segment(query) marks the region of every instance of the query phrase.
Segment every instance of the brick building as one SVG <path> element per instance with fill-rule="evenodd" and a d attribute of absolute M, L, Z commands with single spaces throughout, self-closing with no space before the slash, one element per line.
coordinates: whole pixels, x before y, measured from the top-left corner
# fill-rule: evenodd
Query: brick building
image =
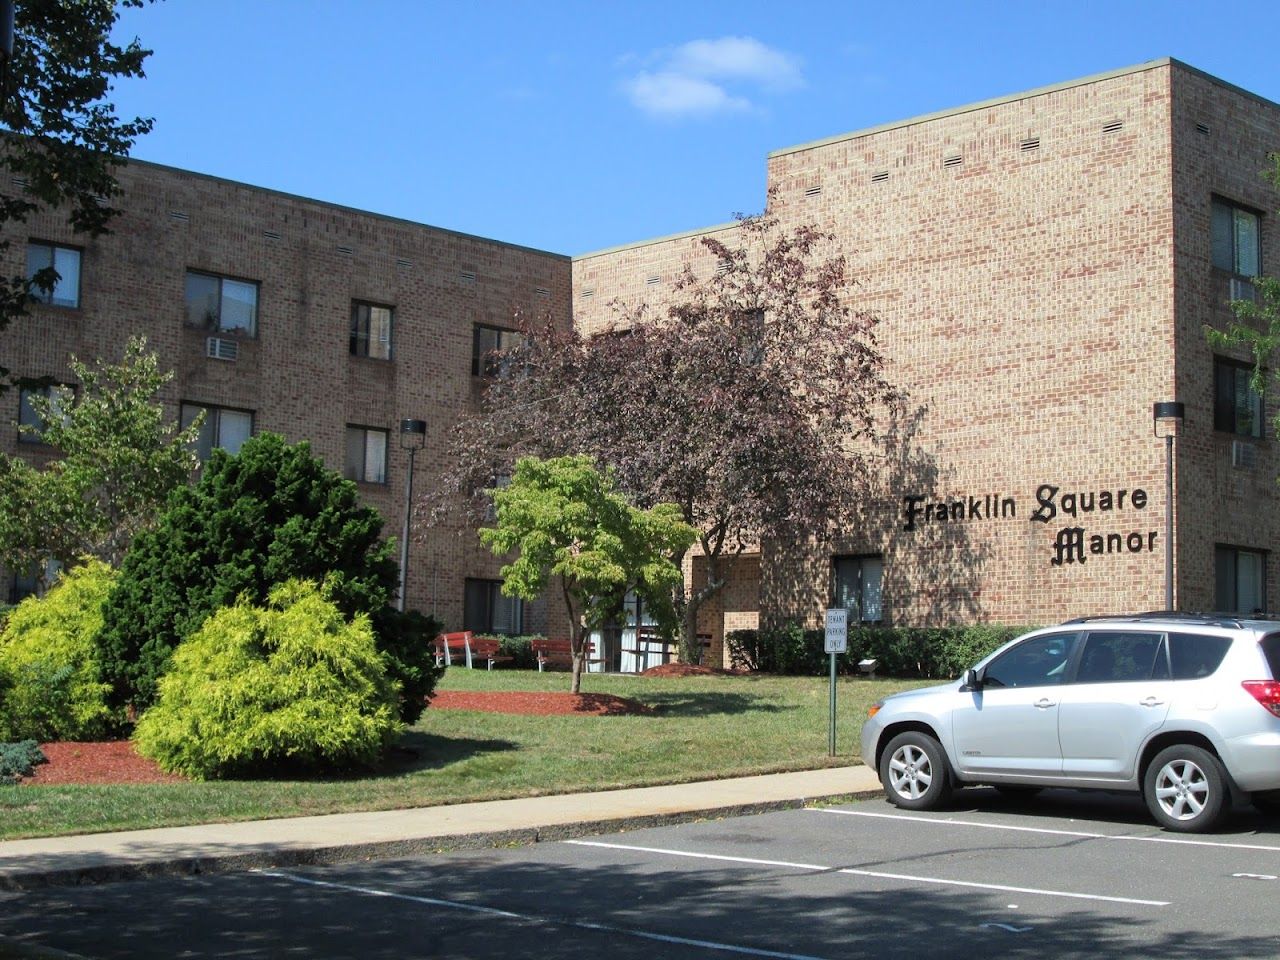
<path fill-rule="evenodd" d="M 767 158 L 771 208 L 786 226 L 813 222 L 833 232 L 857 282 L 850 303 L 876 313 L 890 379 L 907 393 L 912 409 L 858 529 L 828 544 L 769 544 L 743 562 L 703 625 L 719 647 L 724 631 L 765 621 L 816 620 L 833 600 L 853 607 L 863 619 L 898 623 L 1047 622 L 1077 614 L 1164 606 L 1165 443 L 1153 435 L 1152 403 L 1177 399 L 1187 410 L 1175 447 L 1175 578 L 1180 609 L 1254 609 L 1275 601 L 1277 569 L 1268 556 L 1280 530 L 1275 483 L 1280 464 L 1263 399 L 1250 394 L 1242 355 L 1214 354 L 1202 329 L 1229 320 L 1228 299 L 1251 295 L 1248 277 L 1280 269 L 1275 192 L 1261 178 L 1268 152 L 1280 149 L 1280 107 L 1175 61 L 1164 60 L 778 151 Z M 122 174 L 124 213 L 111 235 L 85 244 L 54 217 L 29 224 L 31 263 L 52 262 L 78 279 L 0 337 L 4 361 L 22 375 L 59 375 L 69 354 L 117 356 L 128 333 L 142 330 L 177 374 L 164 399 L 177 417 L 210 410 L 207 444 L 235 445 L 249 430 L 272 430 L 310 442 L 333 467 L 345 469 L 398 531 L 405 467 L 396 425 L 405 416 L 428 421 L 427 459 L 442 457 L 449 425 L 483 387 L 481 350 L 501 343 L 515 310 L 551 311 L 589 333 L 611 323 L 613 299 L 661 304 L 683 266 L 714 270 L 697 240 L 718 227 L 567 258 L 135 161 Z M 438 530 L 413 547 L 408 602 L 458 625 L 534 630 L 547 626 L 547 610 L 500 599 L 496 564 L 470 535 Z M 48 456 L 10 431 L 0 434 L 0 450 Z"/>

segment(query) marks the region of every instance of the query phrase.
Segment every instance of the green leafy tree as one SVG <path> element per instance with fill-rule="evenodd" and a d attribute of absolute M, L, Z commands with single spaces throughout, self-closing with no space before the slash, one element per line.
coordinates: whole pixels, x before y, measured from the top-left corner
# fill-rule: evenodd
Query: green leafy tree
<path fill-rule="evenodd" d="M 167 770 L 201 778 L 265 771 L 282 766 L 316 769 L 367 766 L 375 762 L 402 730 L 397 714 L 397 687 L 387 676 L 367 615 L 349 621 L 313 582 L 290 581 L 272 588 L 263 607 L 243 599 L 218 611 L 174 653 L 173 667 L 160 682 L 158 702 L 142 716 L 134 733 L 139 750 Z"/>
<path fill-rule="evenodd" d="M 1231 305 L 1236 318 L 1226 331 L 1208 329 L 1206 333 L 1211 344 L 1219 348 L 1244 347 L 1251 353 L 1255 364 L 1251 382 L 1252 388 L 1261 395 L 1265 391 L 1265 371 L 1270 367 L 1276 380 L 1280 384 L 1280 277 L 1260 277 L 1254 279 L 1255 299 L 1233 301 Z M 1269 156 L 1272 167 L 1263 175 L 1280 191 L 1280 151 Z M 1280 415 L 1273 424 L 1280 437 Z"/>
<path fill-rule="evenodd" d="M 105 732 L 109 715 L 105 700 L 107 686 L 101 682 L 95 639 L 103 620 L 102 609 L 115 579 L 115 572 L 103 562 L 92 559 L 62 574 L 52 589 L 43 597 L 28 597 L 13 611 L 0 634 L 0 740 L 32 738 L 43 741 L 96 739 Z"/>
<path fill-rule="evenodd" d="M 198 462 L 191 446 L 198 432 L 199 422 L 182 431 L 166 415 L 156 395 L 173 373 L 160 373 L 155 355 L 147 351 L 144 337 L 130 339 L 121 363 L 89 365 L 73 359 L 69 367 L 80 386 L 79 402 L 33 395 L 31 404 L 43 426 L 20 428 L 62 454 L 40 468 L 0 452 L 0 564 L 12 570 L 43 569 L 48 558 L 68 567 L 83 555 L 117 566 L 135 535 L 152 521 L 172 490 L 186 483 Z"/>
<path fill-rule="evenodd" d="M 118 212 L 110 203 L 119 190 L 113 173 L 124 162 L 136 139 L 151 130 L 152 119 L 121 120 L 106 97 L 117 79 L 144 76 L 143 65 L 150 53 L 135 40 L 123 47 L 110 40 L 121 7 L 142 7 L 140 0 L 21 0 L 16 5 L 14 47 L 8 74 L 8 94 L 0 103 L 0 127 L 11 133 L 0 145 L 0 167 L 26 186 L 0 197 L 0 227 L 24 223 L 36 212 L 46 209 L 62 210 L 74 231 L 93 237 L 108 232 L 108 225 Z M 59 277 L 51 266 L 30 277 L 26 273 L 0 278 L 0 331 L 25 313 L 33 289 L 50 290 Z M 10 240 L 0 240 L 0 257 L 10 258 Z M 0 392 L 9 370 L 0 365 Z"/>
<path fill-rule="evenodd" d="M 380 538 L 383 520 L 376 510 L 359 503 L 356 487 L 313 456 L 308 443 L 289 444 L 280 436 L 267 433 L 250 438 L 235 457 L 216 449 L 196 484 L 176 490 L 153 528 L 138 535 L 123 562 L 118 583 L 106 606 L 104 627 L 99 636 L 104 679 L 111 684 L 110 704 L 140 710 L 151 704 L 173 651 L 217 610 L 243 599 L 262 605 L 273 587 L 295 577 L 326 583 L 326 596 L 349 618 L 363 613 L 374 617 L 380 647 L 389 653 L 394 679 L 402 684 L 406 714 L 416 715 L 439 675 L 428 645 L 435 627 L 427 618 L 399 615 L 387 609 L 397 587 L 397 570 L 389 544 Z"/>
<path fill-rule="evenodd" d="M 572 664 L 572 692 L 579 693 L 589 631 L 600 627 L 619 611 L 624 595 L 632 589 L 643 599 L 668 634 L 677 624 L 671 594 L 683 581 L 683 572 L 671 558 L 682 555 L 696 539 L 698 531 L 683 522 L 678 506 L 660 503 L 645 511 L 634 507 L 618 492 L 611 472 L 600 473 L 589 456 L 569 456 L 544 461 L 531 457 L 518 460 L 509 485 L 492 490 L 498 526 L 479 530 L 482 542 L 499 555 L 515 552 L 515 558 L 501 569 L 504 593 L 530 600 L 540 596 L 554 578 L 558 580 L 569 617 Z"/>

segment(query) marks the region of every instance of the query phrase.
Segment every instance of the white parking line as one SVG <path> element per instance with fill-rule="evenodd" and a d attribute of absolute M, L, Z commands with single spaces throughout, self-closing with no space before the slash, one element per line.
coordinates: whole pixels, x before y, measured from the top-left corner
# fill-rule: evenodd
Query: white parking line
<path fill-rule="evenodd" d="M 732 863 L 896 880 L 929 885 L 949 886 L 1073 899 L 1158 907 L 1168 906 L 1171 902 L 1120 897 L 1049 889 L 1020 887 L 934 877 L 828 866 L 691 852 L 661 848 L 653 848 L 593 841 L 569 840 L 566 844 L 695 859 Z"/>
<path fill-rule="evenodd" d="M 1068 830 L 980 822 L 941 817 L 927 817 L 899 814 L 825 808 L 809 808 L 810 812 L 827 814 L 914 822 L 944 826 L 963 826 L 976 828 L 1115 841 L 1167 844 L 1275 852 L 1280 854 L 1280 846 L 1234 842 L 1223 842 L 1159 836 L 1117 835 L 1095 832 Z"/>
<path fill-rule="evenodd" d="M 817 956 L 782 952 L 725 943 L 657 933 L 568 918 L 542 917 L 457 901 L 410 895 L 372 888 L 315 879 L 281 871 L 257 870 L 258 875 L 289 881 L 300 884 L 404 901 L 430 906 L 454 909 L 486 915 L 612 934 L 671 944 L 696 947 L 730 953 L 781 960 L 828 960 Z"/>

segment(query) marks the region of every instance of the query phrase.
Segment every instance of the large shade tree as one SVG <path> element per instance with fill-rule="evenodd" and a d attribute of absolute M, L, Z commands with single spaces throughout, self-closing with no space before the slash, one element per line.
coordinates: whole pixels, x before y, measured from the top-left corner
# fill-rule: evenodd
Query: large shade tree
<path fill-rule="evenodd" d="M 0 140 L 0 167 L 22 187 L 0 195 L 0 226 L 21 224 L 42 209 L 58 209 L 75 231 L 89 237 L 102 235 L 117 212 L 110 202 L 119 191 L 114 175 L 139 137 L 151 130 L 151 119 L 121 120 L 107 97 L 117 79 L 143 76 L 143 64 L 150 53 L 135 40 L 122 47 L 110 38 L 122 7 L 142 7 L 140 0 L 22 0 L 16 3 L 13 54 L 0 100 L 0 129 L 14 135 Z M 26 312 L 32 291 L 50 290 L 59 278 L 54 266 L 46 266 L 32 273 L 0 276 L 0 331 Z M 0 392 L 8 373 L 0 356 Z M 0 240 L 0 257 L 6 256 L 11 240 Z"/>
<path fill-rule="evenodd" d="M 877 418 L 898 396 L 886 378 L 874 334 L 876 318 L 851 306 L 853 290 L 843 257 L 830 255 L 833 237 L 809 225 L 786 230 L 768 214 L 741 219 L 735 238 L 705 237 L 706 268 L 686 267 L 670 306 L 660 315 L 641 305 L 619 304 L 613 329 L 590 337 L 547 320 L 526 325 L 526 339 L 497 363 L 480 412 L 458 427 L 455 464 L 441 489 L 472 496 L 472 509 L 484 509 L 483 492 L 521 455 L 588 454 L 613 471 L 619 486 L 641 507 L 672 502 L 695 530 L 706 573 L 689 588 L 680 583 L 671 596 L 679 620 L 682 659 L 698 660 L 698 612 L 725 587 L 737 557 L 770 539 L 799 540 L 827 534 L 847 517 L 869 487 L 868 459 L 877 444 Z"/>
<path fill-rule="evenodd" d="M 681 569 L 671 558 L 681 556 L 693 542 L 697 532 L 682 521 L 676 505 L 660 503 L 644 511 L 633 506 L 616 489 L 611 471 L 598 472 L 589 456 L 570 456 L 543 461 L 532 457 L 519 459 L 508 484 L 493 491 L 497 526 L 480 529 L 480 539 L 498 555 L 514 554 L 502 570 L 504 593 L 530 599 L 538 597 L 554 582 L 558 582 L 569 620 L 572 667 L 571 691 L 578 694 L 586 658 L 588 634 L 617 614 L 628 591 L 645 600 L 661 624 L 674 618 L 670 599 L 683 582 Z"/>

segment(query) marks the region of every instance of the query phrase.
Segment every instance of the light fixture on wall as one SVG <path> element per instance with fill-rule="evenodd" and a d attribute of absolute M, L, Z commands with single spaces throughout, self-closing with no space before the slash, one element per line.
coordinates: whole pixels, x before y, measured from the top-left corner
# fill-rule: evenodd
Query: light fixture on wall
<path fill-rule="evenodd" d="M 1169 611 L 1174 611 L 1173 556 L 1173 538 L 1174 524 L 1173 501 L 1173 453 L 1174 437 L 1180 430 L 1185 417 L 1185 407 L 1183 403 L 1174 401 L 1154 402 L 1153 409 L 1153 435 L 1166 441 L 1166 492 L 1165 501 L 1166 513 L 1165 546 L 1165 608 Z"/>
<path fill-rule="evenodd" d="M 408 561 L 408 550 L 413 491 L 414 468 L 416 453 L 425 446 L 427 422 L 419 419 L 401 419 L 400 424 L 400 447 L 410 452 L 405 495 L 404 515 L 401 540 L 400 573 L 397 607 L 401 612 L 405 609 Z"/>

